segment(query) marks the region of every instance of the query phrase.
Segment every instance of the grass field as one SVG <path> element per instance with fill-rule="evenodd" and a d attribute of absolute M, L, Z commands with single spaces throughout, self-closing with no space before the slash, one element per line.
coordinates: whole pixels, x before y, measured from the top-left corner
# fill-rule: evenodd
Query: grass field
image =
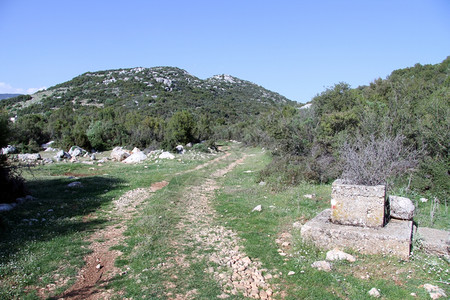
<path fill-rule="evenodd" d="M 114 248 L 123 254 L 115 261 L 122 272 L 107 284 L 106 288 L 116 291 L 113 298 L 154 299 L 173 299 L 177 296 L 190 299 L 214 299 L 223 294 L 223 283 L 214 275 L 226 270 L 209 259 L 217 247 L 205 247 L 201 234 L 195 240 L 196 228 L 205 228 L 204 218 L 207 226 L 236 234 L 235 240 L 242 247 L 240 251 L 259 264 L 263 273 L 271 275 L 270 285 L 276 299 L 367 299 L 369 290 L 374 287 L 379 289 L 383 299 L 430 299 L 422 285 L 428 283 L 439 286 L 449 295 L 449 260 L 422 253 L 418 243 L 414 243 L 413 255 L 409 261 L 381 255 L 364 255 L 348 251 L 357 258 L 356 262 L 334 262 L 332 272 L 319 271 L 310 267 L 312 262 L 325 259 L 325 252 L 301 240 L 298 224 L 302 224 L 329 206 L 331 186 L 303 184 L 274 192 L 270 183 L 258 183 L 258 172 L 271 161 L 270 155 L 261 149 L 247 148 L 231 145 L 230 156 L 202 169 L 192 169 L 223 154 L 212 156 L 180 156 L 176 159 L 132 165 L 110 162 L 99 165 L 62 163 L 37 167 L 25 173 L 31 193 L 38 199 L 29 202 L 10 212 L 2 213 L 5 225 L 0 237 L 0 299 L 32 299 L 56 297 L 71 286 L 84 263 L 83 257 L 90 252 L 88 238 L 95 231 L 120 222 L 120 217 L 114 213 L 113 200 L 122 196 L 125 192 L 164 180 L 169 181 L 169 185 L 155 193 L 138 207 L 133 218 L 127 221 L 124 243 Z M 434 208 L 428 203 L 419 202 L 420 195 L 409 195 L 418 206 L 419 215 L 415 219 L 420 225 L 449 229 L 448 209 L 442 204 Z M 196 219 L 190 218 L 190 204 L 197 195 L 193 187 L 203 186 L 214 177 L 215 189 L 203 192 L 212 210 Z M 245 160 L 222 176 L 211 177 L 213 172 L 245 156 Z M 82 182 L 82 188 L 70 188 L 66 185 L 74 181 Z M 243 293 L 229 294 L 229 299 L 244 299 Z M 262 212 L 251 212 L 256 205 L 262 205 Z M 313 194 L 312 199 L 306 198 L 306 194 Z"/>

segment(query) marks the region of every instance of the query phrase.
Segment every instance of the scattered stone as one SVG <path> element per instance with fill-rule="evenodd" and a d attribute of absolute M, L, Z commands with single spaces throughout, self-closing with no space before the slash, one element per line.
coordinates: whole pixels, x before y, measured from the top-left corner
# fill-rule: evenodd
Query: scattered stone
<path fill-rule="evenodd" d="M 139 151 L 134 153 L 122 161 L 124 163 L 130 164 L 131 163 L 139 163 L 147 159 L 147 157 L 143 152 Z"/>
<path fill-rule="evenodd" d="M 437 299 L 443 297 L 447 297 L 443 289 L 442 289 L 437 286 L 436 286 L 429 284 L 424 284 L 423 286 L 429 294 L 432 299 Z"/>
<path fill-rule="evenodd" d="M 68 153 L 62 150 L 60 150 L 60 152 L 59 150 L 55 156 L 55 158 L 64 159 L 70 159 L 71 157 L 72 156 Z"/>
<path fill-rule="evenodd" d="M 251 170 L 248 170 L 244 171 L 244 173 L 253 173 L 253 171 Z"/>
<path fill-rule="evenodd" d="M 75 188 L 82 187 L 82 183 L 78 181 L 74 181 L 76 182 L 69 183 L 67 186 L 71 188 Z"/>
<path fill-rule="evenodd" d="M 7 203 L 3 204 L 0 204 L 0 212 L 3 212 L 12 210 L 15 206 L 11 204 L 6 204 Z"/>
<path fill-rule="evenodd" d="M 332 266 L 329 262 L 325 261 L 316 261 L 310 266 L 312 267 L 322 271 L 329 272 L 331 271 L 332 267 Z"/>
<path fill-rule="evenodd" d="M 390 208 L 390 216 L 393 218 L 404 220 L 412 220 L 414 215 L 415 207 L 411 200 L 408 198 L 396 196 L 389 196 Z"/>
<path fill-rule="evenodd" d="M 178 154 L 184 154 L 185 152 L 184 147 L 181 145 L 179 145 L 175 147 L 176 150 Z"/>
<path fill-rule="evenodd" d="M 96 269 L 100 269 L 102 267 L 100 263 L 96 265 Z"/>
<path fill-rule="evenodd" d="M 44 164 L 52 164 L 53 162 L 54 161 L 50 158 L 44 158 L 43 161 Z"/>
<path fill-rule="evenodd" d="M 288 274 L 288 276 L 294 275 L 296 273 L 293 271 L 289 271 Z"/>
<path fill-rule="evenodd" d="M 428 202 L 428 199 L 426 198 L 420 198 L 420 200 L 423 204 L 424 203 Z"/>
<path fill-rule="evenodd" d="M 50 146 L 56 141 L 49 141 L 49 142 L 42 144 L 41 147 L 46 150 L 52 147 Z"/>
<path fill-rule="evenodd" d="M 95 161 L 97 158 L 95 154 L 92 154 L 90 158 L 92 158 L 90 159 Z"/>
<path fill-rule="evenodd" d="M 166 151 L 164 152 L 159 155 L 159 159 L 173 159 L 176 157 L 171 153 Z"/>
<path fill-rule="evenodd" d="M 309 199 L 313 199 L 315 196 L 315 194 L 306 194 L 302 197 Z"/>
<path fill-rule="evenodd" d="M 126 150 L 121 147 L 115 147 L 112 151 L 110 155 L 111 159 L 118 161 L 122 161 L 131 155 L 130 154 L 127 150 Z"/>
<path fill-rule="evenodd" d="M 266 182 L 262 181 L 260 183 L 259 181 L 259 186 L 265 186 L 266 184 Z"/>
<path fill-rule="evenodd" d="M 409 294 L 413 297 L 417 297 L 417 294 L 413 292 Z"/>
<path fill-rule="evenodd" d="M 73 157 L 83 156 L 83 155 L 87 154 L 87 151 L 78 146 L 72 146 L 69 151 L 69 154 Z"/>
<path fill-rule="evenodd" d="M 341 260 L 346 260 L 350 262 L 354 262 L 356 261 L 355 257 L 351 255 L 337 249 L 333 249 L 333 250 L 328 251 L 326 255 L 326 260 L 330 261 Z"/>
<path fill-rule="evenodd" d="M 31 154 L 27 153 L 25 154 L 18 154 L 18 158 L 20 161 L 27 162 L 35 162 L 42 159 L 40 154 L 39 153 L 35 153 Z"/>
<path fill-rule="evenodd" d="M 17 153 L 17 148 L 11 145 L 8 145 L 8 146 L 1 149 L 1 154 L 3 154 L 4 155 Z"/>
<path fill-rule="evenodd" d="M 262 210 L 262 206 L 261 205 L 257 205 L 257 206 L 253 208 L 252 212 L 253 212 L 257 211 L 255 212 L 261 212 Z"/>
<path fill-rule="evenodd" d="M 288 247 L 290 244 L 290 242 L 283 242 L 282 245 L 282 247 Z"/>
<path fill-rule="evenodd" d="M 381 296 L 380 291 L 376 288 L 375 287 L 371 289 L 368 293 L 369 295 L 373 297 L 378 298 Z"/>

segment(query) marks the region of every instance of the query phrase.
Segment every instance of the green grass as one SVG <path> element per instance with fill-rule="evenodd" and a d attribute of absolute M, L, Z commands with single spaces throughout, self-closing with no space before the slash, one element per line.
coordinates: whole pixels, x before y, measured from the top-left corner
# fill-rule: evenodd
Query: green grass
<path fill-rule="evenodd" d="M 123 272 L 109 282 L 108 287 L 117 290 L 117 298 L 150 299 L 171 297 L 167 293 L 187 295 L 191 290 L 194 299 L 213 299 L 222 293 L 219 285 L 206 269 L 217 266 L 204 259 L 195 257 L 211 251 L 198 249 L 195 244 L 180 248 L 172 243 L 185 232 L 177 227 L 182 213 L 180 201 L 189 186 L 202 184 L 211 172 L 211 168 L 175 176 L 177 172 L 190 169 L 207 160 L 184 159 L 134 165 L 107 163 L 102 166 L 78 164 L 58 164 L 38 167 L 26 175 L 30 190 L 37 200 L 23 205 L 18 209 L 2 214 L 6 228 L 0 235 L 0 299 L 38 299 L 36 290 L 63 278 L 69 279 L 61 288 L 47 296 L 57 295 L 72 284 L 78 271 L 83 266 L 83 258 L 89 251 L 87 239 L 94 230 L 119 222 L 111 216 L 112 202 L 129 190 L 141 187 L 149 187 L 152 183 L 164 180 L 170 181 L 169 185 L 155 193 L 140 206 L 139 212 L 128 223 L 125 242 L 113 248 L 124 253 L 115 263 Z M 410 261 L 379 255 L 363 255 L 349 250 L 357 259 L 356 263 L 335 262 L 333 272 L 327 273 L 310 268 L 312 262 L 325 259 L 325 252 L 302 240 L 299 229 L 292 227 L 295 222 L 304 223 L 329 206 L 331 185 L 312 185 L 304 183 L 297 186 L 280 189 L 269 182 L 265 185 L 258 183 L 259 173 L 270 161 L 271 157 L 260 149 L 239 148 L 232 146 L 230 158 L 216 164 L 214 170 L 223 166 L 247 153 L 247 159 L 218 181 L 221 186 L 212 202 L 218 214 L 215 222 L 237 232 L 250 259 L 260 261 L 263 267 L 277 277 L 270 282 L 274 289 L 285 294 L 284 299 L 367 299 L 369 290 L 373 287 L 380 289 L 383 299 L 429 299 L 428 293 L 420 286 L 429 283 L 440 286 L 449 296 L 449 260 L 425 254 L 416 246 Z M 449 221 L 444 204 L 439 205 L 433 222 L 429 221 L 431 205 L 420 201 L 415 219 L 421 225 L 447 229 Z M 286 251 L 287 257 L 279 256 L 277 241 L 284 232 L 292 234 L 291 244 Z M 187 266 L 182 268 L 165 268 L 160 266 L 181 255 L 185 255 Z M 66 185 L 74 181 L 81 181 L 84 188 L 70 189 Z M 262 205 L 262 212 L 251 212 L 256 205 Z M 408 195 L 417 203 L 419 195 Z M 305 194 L 314 194 L 313 199 L 305 198 Z M 242 296 L 232 296 L 228 299 L 242 299 Z M 291 276 L 287 275 L 290 270 L 296 273 Z M 410 293 L 418 294 L 415 298 Z"/>
<path fill-rule="evenodd" d="M 189 169 L 208 160 L 169 160 L 144 164 L 130 165 L 110 162 L 100 166 L 94 165 L 65 163 L 40 166 L 23 172 L 29 191 L 37 200 L 25 203 L 18 209 L 0 214 L 5 228 L 0 233 L 0 299 L 28 298 L 33 299 L 39 298 L 34 290 L 55 282 L 55 274 L 62 278 L 70 278 L 60 289 L 50 294 L 56 295 L 74 283 L 75 276 L 84 263 L 83 258 L 90 251 L 86 239 L 95 230 L 118 221 L 110 218 L 113 199 L 117 199 L 127 191 L 139 187 L 149 187 L 152 183 L 172 178 L 174 173 Z M 83 188 L 68 188 L 68 184 L 75 181 L 82 182 Z"/>

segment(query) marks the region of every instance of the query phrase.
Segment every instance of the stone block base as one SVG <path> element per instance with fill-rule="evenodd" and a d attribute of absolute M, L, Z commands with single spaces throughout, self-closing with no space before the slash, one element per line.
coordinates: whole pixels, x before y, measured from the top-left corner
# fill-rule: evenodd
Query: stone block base
<path fill-rule="evenodd" d="M 394 255 L 405 259 L 409 259 L 413 224 L 413 221 L 392 220 L 384 227 L 374 228 L 335 224 L 330 221 L 331 210 L 327 209 L 322 212 L 302 226 L 301 233 L 303 239 L 311 241 L 318 247 L 328 249 L 338 248 L 342 249 L 349 248 L 364 254 L 381 254 Z"/>

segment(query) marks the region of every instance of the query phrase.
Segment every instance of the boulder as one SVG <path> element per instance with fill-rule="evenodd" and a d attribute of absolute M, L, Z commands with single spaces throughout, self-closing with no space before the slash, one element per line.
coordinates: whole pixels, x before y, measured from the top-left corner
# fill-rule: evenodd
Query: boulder
<path fill-rule="evenodd" d="M 0 212 L 8 211 L 12 210 L 15 206 L 12 204 L 0 204 Z"/>
<path fill-rule="evenodd" d="M 122 161 L 124 163 L 139 163 L 147 159 L 147 157 L 143 152 L 139 151 L 139 152 L 134 153 Z"/>
<path fill-rule="evenodd" d="M 8 145 L 8 146 L 1 149 L 1 154 L 5 154 L 4 155 L 17 153 L 17 151 L 16 147 L 12 146 L 13 145 Z"/>
<path fill-rule="evenodd" d="M 411 200 L 408 198 L 396 196 L 389 196 L 390 208 L 390 216 L 393 218 L 403 220 L 412 220 L 414 215 L 415 207 Z"/>
<path fill-rule="evenodd" d="M 70 159 L 71 157 L 72 156 L 68 153 L 62 150 L 60 150 L 60 152 L 59 150 L 55 156 L 55 158 L 60 159 L 66 159 L 64 158 Z"/>
<path fill-rule="evenodd" d="M 178 154 L 184 154 L 185 150 L 184 152 L 184 147 L 181 145 L 179 145 L 175 147 L 176 150 Z"/>
<path fill-rule="evenodd" d="M 161 159 L 174 159 L 175 157 L 174 155 L 169 152 L 166 151 L 162 153 L 159 155 L 160 160 Z"/>
<path fill-rule="evenodd" d="M 115 147 L 112 151 L 110 157 L 115 160 L 118 161 L 122 161 L 131 155 L 130 154 L 127 150 L 126 150 L 121 147 Z"/>
<path fill-rule="evenodd" d="M 141 150 L 139 148 L 135 147 L 132 151 L 131 153 L 133 154 L 136 153 L 141 152 Z"/>
<path fill-rule="evenodd" d="M 69 151 L 69 153 L 72 157 L 76 157 L 85 155 L 88 152 L 80 147 L 76 146 L 72 146 Z"/>
<path fill-rule="evenodd" d="M 28 154 L 19 154 L 18 157 L 19 160 L 25 162 L 35 162 L 42 159 L 40 154 L 39 153 L 35 153 L 31 154 L 27 153 Z"/>

